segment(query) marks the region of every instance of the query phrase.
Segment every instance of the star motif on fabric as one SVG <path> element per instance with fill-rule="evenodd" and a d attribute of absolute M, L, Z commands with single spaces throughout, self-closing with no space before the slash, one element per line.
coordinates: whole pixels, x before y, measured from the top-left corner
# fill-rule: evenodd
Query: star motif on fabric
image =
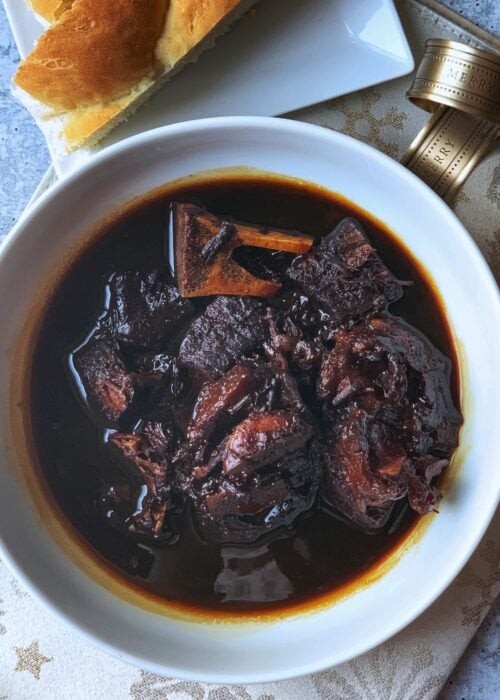
<path fill-rule="evenodd" d="M 40 674 L 43 664 L 52 661 L 52 657 L 47 657 L 41 654 L 38 641 L 33 641 L 30 646 L 25 648 L 19 647 L 15 647 L 15 651 L 17 655 L 18 659 L 15 671 L 29 671 L 36 679 L 40 680 Z"/>

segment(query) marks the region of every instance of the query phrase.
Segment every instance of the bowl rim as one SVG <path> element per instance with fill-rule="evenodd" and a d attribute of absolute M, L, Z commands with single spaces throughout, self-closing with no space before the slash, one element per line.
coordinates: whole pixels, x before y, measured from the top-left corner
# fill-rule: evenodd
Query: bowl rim
<path fill-rule="evenodd" d="M 40 197 L 20 218 L 0 246 L 0 267 L 6 254 L 43 210 L 63 193 L 110 161 L 121 157 L 138 146 L 165 139 L 170 140 L 187 133 L 194 135 L 212 130 L 245 129 L 256 131 L 287 131 L 302 138 L 323 138 L 333 143 L 342 142 L 363 157 L 379 162 L 382 168 L 390 168 L 412 189 L 423 197 L 431 198 L 449 221 L 465 254 L 473 258 L 480 275 L 482 289 L 496 307 L 497 322 L 500 328 L 500 298 L 494 277 L 477 245 L 458 218 L 436 193 L 404 166 L 373 147 L 344 134 L 319 126 L 283 118 L 238 116 L 234 117 L 218 117 L 188 121 L 160 127 L 128 138 L 103 150 L 81 168 L 61 179 Z M 9 550 L 0 537 L 0 553 L 2 558 L 36 600 L 40 601 L 54 616 L 96 647 L 122 661 L 163 674 L 167 674 L 190 681 L 224 684 L 229 683 L 249 684 L 286 680 L 318 672 L 345 662 L 371 650 L 399 632 L 425 611 L 445 590 L 465 565 L 481 540 L 495 513 L 500 497 L 500 491 L 490 501 L 489 507 L 482 511 L 473 532 L 469 532 L 467 546 L 453 559 L 453 566 L 448 565 L 446 572 L 417 604 L 411 602 L 402 614 L 376 638 L 350 645 L 349 651 L 329 661 L 327 655 L 317 663 L 310 663 L 285 671 L 231 675 L 191 671 L 153 662 L 138 654 L 134 654 L 104 640 L 72 610 L 64 611 L 52 597 L 37 582 L 33 582 L 25 568 L 18 564 L 14 551 Z"/>

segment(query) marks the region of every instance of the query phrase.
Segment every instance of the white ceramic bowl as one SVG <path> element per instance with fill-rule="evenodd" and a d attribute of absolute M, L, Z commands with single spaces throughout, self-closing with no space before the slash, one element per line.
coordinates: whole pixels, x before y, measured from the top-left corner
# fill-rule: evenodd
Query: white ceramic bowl
<path fill-rule="evenodd" d="M 0 406 L 1 445 L 0 534 L 3 541 L 3 557 L 31 592 L 73 628 L 110 653 L 146 668 L 183 678 L 217 682 L 258 682 L 310 673 L 352 658 L 387 639 L 427 608 L 458 573 L 478 543 L 497 506 L 500 487 L 499 440 L 500 312 L 496 286 L 474 243 L 450 209 L 416 177 L 388 157 L 348 137 L 323 129 L 290 121 L 256 118 L 221 118 L 177 125 L 142 134 L 111 148 L 45 194 L 10 235 L 0 254 L 0 323 L 1 327 Z M 387 223 L 429 271 L 444 300 L 460 352 L 464 398 L 465 422 L 456 470 L 437 517 L 431 518 L 423 535 L 383 576 L 345 598 L 306 614 L 248 624 L 175 619 L 130 603 L 86 573 L 85 555 L 73 548 L 69 553 L 51 533 L 46 509 L 42 518 L 21 472 L 27 468 L 22 446 L 12 436 L 10 393 L 11 378 L 21 369 L 19 334 L 52 271 L 94 224 L 128 200 L 166 182 L 205 170 L 244 165 L 312 181 L 346 196 Z M 14 425 L 22 408 L 14 407 Z"/>

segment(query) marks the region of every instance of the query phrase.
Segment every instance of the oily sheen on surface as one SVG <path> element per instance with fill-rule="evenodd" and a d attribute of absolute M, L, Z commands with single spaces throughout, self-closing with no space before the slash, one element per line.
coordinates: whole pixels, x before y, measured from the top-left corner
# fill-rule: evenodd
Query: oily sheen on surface
<path fill-rule="evenodd" d="M 451 397 L 456 397 L 454 353 L 440 304 L 422 272 L 386 231 L 354 207 L 310 187 L 252 178 L 182 186 L 121 215 L 77 261 L 58 289 L 48 311 L 34 355 L 32 415 L 38 459 L 49 486 L 69 519 L 92 547 L 130 581 L 157 596 L 183 606 L 250 613 L 312 600 L 355 579 L 394 549 L 419 517 L 439 501 L 436 478 L 452 453 L 460 421 Z M 222 231 L 239 223 L 316 238 L 313 247 L 302 255 L 239 246 L 234 252 L 235 260 L 257 278 L 272 280 L 276 291 L 271 297 L 223 296 L 181 298 L 169 270 L 168 241 L 176 232 L 166 227 L 171 204 L 190 202 L 219 216 Z M 343 276 L 345 294 L 333 306 L 326 287 L 313 283 L 319 271 L 334 286 Z M 205 248 L 209 266 L 232 241 L 225 233 L 214 250 Z"/>

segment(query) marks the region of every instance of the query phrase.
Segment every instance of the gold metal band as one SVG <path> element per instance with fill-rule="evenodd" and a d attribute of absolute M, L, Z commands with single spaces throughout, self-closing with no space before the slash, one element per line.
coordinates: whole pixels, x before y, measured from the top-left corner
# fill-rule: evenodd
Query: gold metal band
<path fill-rule="evenodd" d="M 487 121 L 445 106 L 440 106 L 410 146 L 401 162 L 416 174 L 442 197 L 451 200 L 459 187 L 491 148 L 494 143 L 499 131 L 497 126 Z"/>
<path fill-rule="evenodd" d="M 429 39 L 426 44 L 425 52 L 412 85 L 406 94 L 410 100 L 427 111 L 434 111 L 438 105 L 443 104 L 500 124 L 500 56 L 486 51 L 452 41 L 437 39 Z"/>
<path fill-rule="evenodd" d="M 459 187 L 500 137 L 500 56 L 452 41 L 432 39 L 427 41 L 425 53 L 407 97 L 417 105 L 434 114 L 410 146 L 401 161 L 446 200 L 451 200 Z"/>

